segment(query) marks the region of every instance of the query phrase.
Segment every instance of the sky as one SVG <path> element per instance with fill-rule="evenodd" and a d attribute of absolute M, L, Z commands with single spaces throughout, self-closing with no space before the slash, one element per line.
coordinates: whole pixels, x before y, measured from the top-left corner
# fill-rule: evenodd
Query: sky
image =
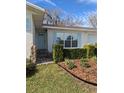
<path fill-rule="evenodd" d="M 92 12 L 96 12 L 97 10 L 97 0 L 26 0 L 41 7 L 47 9 L 49 9 L 54 8 L 52 9 L 56 8 L 60 9 L 66 14 L 71 14 L 76 16 L 80 18 L 85 17 L 83 18 L 87 17 L 88 13 Z"/>

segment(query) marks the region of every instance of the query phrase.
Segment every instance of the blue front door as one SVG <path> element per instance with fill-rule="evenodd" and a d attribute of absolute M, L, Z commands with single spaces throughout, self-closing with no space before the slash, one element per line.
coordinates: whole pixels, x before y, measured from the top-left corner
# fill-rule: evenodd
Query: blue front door
<path fill-rule="evenodd" d="M 46 39 L 46 33 L 44 32 L 42 32 L 38 34 L 38 48 L 41 49 L 46 49 L 46 42 L 47 44 Z"/>

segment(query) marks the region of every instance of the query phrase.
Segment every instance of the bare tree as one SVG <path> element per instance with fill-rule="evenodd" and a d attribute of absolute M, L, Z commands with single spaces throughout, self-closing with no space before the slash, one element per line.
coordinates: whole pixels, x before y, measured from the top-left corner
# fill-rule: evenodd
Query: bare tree
<path fill-rule="evenodd" d="M 64 18 L 64 19 L 63 23 L 66 25 L 71 26 L 79 26 L 83 25 L 83 20 L 81 19 L 77 16 L 69 14 L 70 15 L 66 15 Z"/>
<path fill-rule="evenodd" d="M 89 14 L 88 17 L 88 22 L 89 26 L 92 26 L 93 28 L 97 28 L 97 14 L 94 12 L 93 12 Z"/>
<path fill-rule="evenodd" d="M 65 14 L 61 11 L 63 10 L 57 9 L 49 9 L 45 15 L 44 18 L 44 22 L 45 24 L 58 25 L 71 26 L 78 26 L 83 24 L 83 20 L 82 19 L 78 19 L 80 18 L 74 15 L 69 14 L 63 15 Z"/>

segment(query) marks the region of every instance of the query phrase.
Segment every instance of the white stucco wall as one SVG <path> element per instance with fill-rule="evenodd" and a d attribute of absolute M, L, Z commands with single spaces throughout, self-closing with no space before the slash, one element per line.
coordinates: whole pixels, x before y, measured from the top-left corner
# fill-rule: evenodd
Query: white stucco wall
<path fill-rule="evenodd" d="M 88 43 L 94 44 L 97 43 L 97 32 L 93 33 L 95 32 L 85 32 L 85 44 Z"/>
<path fill-rule="evenodd" d="M 81 34 L 80 45 L 81 43 L 80 47 L 83 47 L 86 41 L 86 37 L 85 32 L 80 32 Z"/>
<path fill-rule="evenodd" d="M 56 31 L 50 30 L 48 29 L 47 33 L 48 39 L 48 51 L 51 52 L 52 52 L 52 45 L 54 42 L 54 32 Z"/>
<path fill-rule="evenodd" d="M 27 10 L 26 13 L 26 18 L 30 18 L 29 19 L 31 23 L 29 24 L 31 24 L 30 29 L 26 29 L 26 58 L 29 58 L 30 56 L 31 51 L 31 47 L 33 44 L 33 33 L 35 32 L 34 29 L 33 21 L 32 17 L 32 13 L 31 12 Z"/>
<path fill-rule="evenodd" d="M 64 30 L 60 30 L 52 29 L 48 29 L 47 33 L 48 35 L 48 51 L 51 52 L 52 52 L 52 44 L 56 43 L 55 42 L 56 35 L 54 34 L 57 32 L 65 32 L 76 33 L 81 34 L 81 37 L 79 41 L 81 42 L 78 43 L 80 48 L 84 46 L 84 44 L 88 43 L 88 35 L 94 35 L 95 39 L 92 40 L 95 40 L 94 42 L 96 42 L 96 38 L 97 37 L 96 32 L 88 31 L 90 32 L 86 31 L 88 32 L 84 31 L 78 31 Z"/>

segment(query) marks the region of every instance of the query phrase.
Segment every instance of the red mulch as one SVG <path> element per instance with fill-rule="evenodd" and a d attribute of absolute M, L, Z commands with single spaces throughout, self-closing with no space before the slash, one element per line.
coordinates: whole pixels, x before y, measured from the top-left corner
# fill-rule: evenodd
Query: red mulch
<path fill-rule="evenodd" d="M 88 63 L 89 63 L 91 67 L 87 68 L 80 65 L 80 61 L 81 60 L 77 59 L 73 61 L 76 63 L 74 64 L 78 67 L 71 69 L 73 70 L 68 69 L 67 64 L 66 66 L 65 62 L 60 62 L 59 65 L 61 66 L 72 74 L 73 74 L 79 78 L 85 81 L 86 81 L 97 84 L 97 66 L 96 62 L 93 61 L 95 60 L 90 59 Z"/>

